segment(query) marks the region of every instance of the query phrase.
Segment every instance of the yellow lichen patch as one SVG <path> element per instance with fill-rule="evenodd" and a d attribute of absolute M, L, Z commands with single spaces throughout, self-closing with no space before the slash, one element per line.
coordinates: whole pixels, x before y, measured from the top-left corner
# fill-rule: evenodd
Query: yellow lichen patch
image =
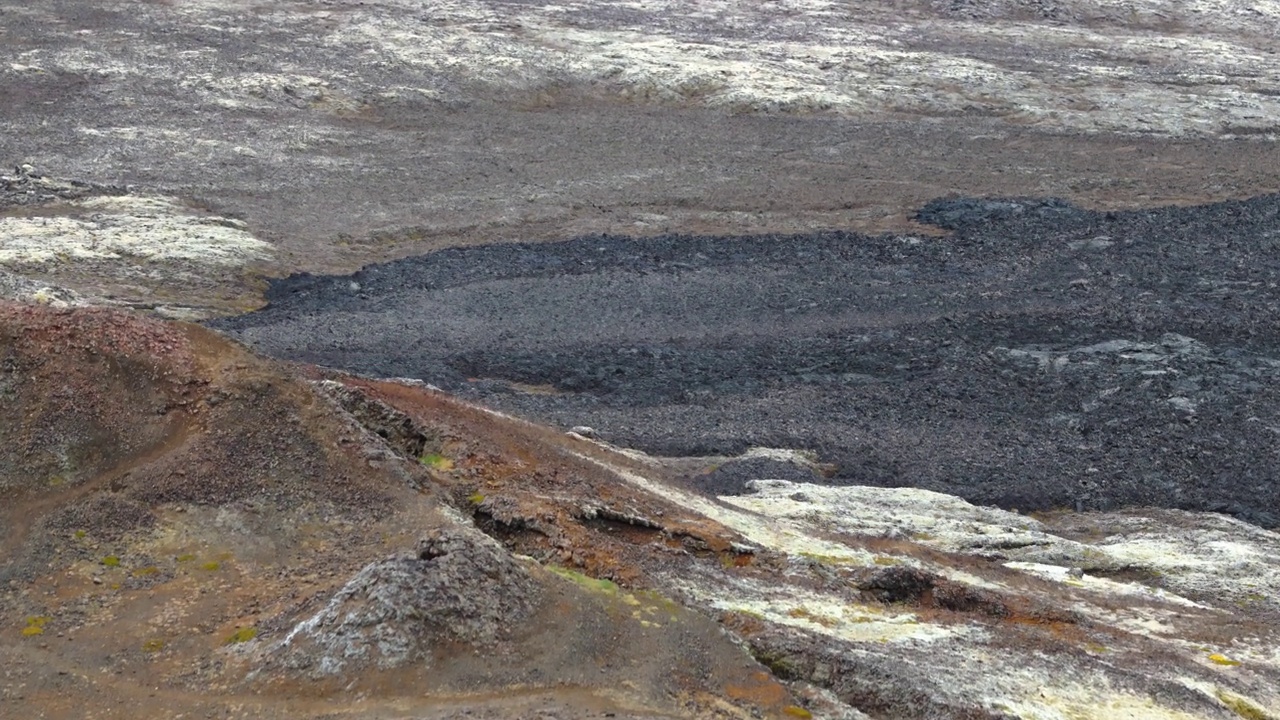
<path fill-rule="evenodd" d="M 797 554 L 806 559 L 822 564 L 830 565 L 851 564 L 861 564 L 858 559 L 845 556 L 832 555 L 806 551 L 802 551 Z"/>
<path fill-rule="evenodd" d="M 947 625 L 924 622 L 914 613 L 888 613 L 882 608 L 858 604 L 838 595 L 805 591 L 793 587 L 785 595 L 773 591 L 771 587 L 743 582 L 737 588 L 743 593 L 736 598 L 723 594 L 705 599 L 715 609 L 761 618 L 769 622 L 802 629 L 855 643 L 906 642 L 929 642 L 976 632 L 975 628 L 953 624 Z"/>
<path fill-rule="evenodd" d="M 811 718 L 813 717 L 812 713 L 805 708 L 793 705 L 789 705 L 783 709 L 783 714 L 789 717 L 805 719 Z"/>
<path fill-rule="evenodd" d="M 547 565 L 545 569 L 586 589 L 601 593 L 610 598 L 632 608 L 631 617 L 640 621 L 644 627 L 661 627 L 661 622 L 645 619 L 646 615 L 661 619 L 664 614 L 665 619 L 671 623 L 678 623 L 680 619 L 678 612 L 679 605 L 658 593 L 650 590 L 642 590 L 635 593 L 626 592 L 611 580 L 592 578 L 580 572 L 559 566 Z"/>
<path fill-rule="evenodd" d="M 43 634 L 45 626 L 52 619 L 47 616 L 30 616 L 26 618 L 26 625 L 21 631 L 23 636 L 29 637 Z"/>
<path fill-rule="evenodd" d="M 486 496 L 482 494 L 477 492 L 468 497 L 468 501 L 473 505 L 478 505 L 482 504 L 486 500 Z"/>
<path fill-rule="evenodd" d="M 131 573 L 137 577 L 145 577 L 155 575 L 159 573 L 159 567 L 151 566 L 136 569 Z"/>
<path fill-rule="evenodd" d="M 102 557 L 101 564 L 107 567 L 118 567 L 121 563 L 121 559 L 117 556 L 113 555 Z"/>
<path fill-rule="evenodd" d="M 76 530 L 73 534 L 76 539 L 83 539 L 87 537 L 87 531 L 80 529 L 81 530 Z"/>
<path fill-rule="evenodd" d="M 153 653 L 160 652 L 165 646 L 164 641 L 159 639 L 152 639 L 147 641 L 142 645 L 142 649 L 144 652 Z"/>
<path fill-rule="evenodd" d="M 802 607 L 796 607 L 787 612 L 790 617 L 806 619 L 827 627 L 834 627 L 839 624 L 840 620 L 836 618 L 816 613 Z"/>
<path fill-rule="evenodd" d="M 223 642 L 228 645 L 244 643 L 255 639 L 258 633 L 257 629 L 252 627 L 238 629 Z"/>
<path fill-rule="evenodd" d="M 1240 661 L 1234 660 L 1220 653 L 1213 653 L 1208 656 L 1208 659 L 1213 663 L 1224 666 L 1237 666 L 1241 664 Z"/>
<path fill-rule="evenodd" d="M 204 563 L 199 567 L 203 570 L 210 571 L 216 571 L 220 569 L 221 565 L 218 561 L 211 561 Z"/>
<path fill-rule="evenodd" d="M 646 602 L 652 605 L 652 609 L 659 609 L 664 610 L 670 614 L 675 615 L 680 606 L 673 600 L 654 590 L 640 590 L 635 593 L 635 598 L 641 599 Z"/>
<path fill-rule="evenodd" d="M 1184 711 L 1163 705 L 1151 698 L 1115 692 L 1103 687 L 1074 685 L 1063 687 L 1041 687 L 1030 697 L 1020 701 L 1006 700 L 995 703 L 995 708 L 1023 718 L 1061 718 L 1065 720 L 1116 720 L 1121 717 L 1130 720 L 1203 720 L 1198 717 Z"/>
<path fill-rule="evenodd" d="M 182 563 L 194 561 L 197 557 L 193 554 L 188 553 L 186 554 L 179 555 L 175 558 L 177 562 Z"/>
<path fill-rule="evenodd" d="M 737 615 L 758 621 L 762 621 L 767 619 L 763 613 L 748 609 L 729 610 L 729 615 Z"/>

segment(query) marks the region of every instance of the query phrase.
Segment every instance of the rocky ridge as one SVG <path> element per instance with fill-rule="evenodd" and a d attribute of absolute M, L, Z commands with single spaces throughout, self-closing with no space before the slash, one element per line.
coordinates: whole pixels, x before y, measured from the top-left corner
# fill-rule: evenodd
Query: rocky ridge
<path fill-rule="evenodd" d="M 797 480 L 823 468 L 801 453 L 761 449 L 708 466 L 706 458 L 659 458 L 501 415 L 413 381 L 375 380 L 261 360 L 199 328 L 105 310 L 4 306 L 5 398 L 25 421 L 5 426 L 3 611 L 4 701 L 48 717 L 81 717 L 76 699 L 92 694 L 103 718 L 149 706 L 155 718 L 207 707 L 249 707 L 257 717 L 310 717 L 347 703 L 354 717 L 377 717 L 390 702 L 412 717 L 455 717 L 464 707 L 482 717 L 728 717 L 1203 718 L 1267 718 L 1277 713 L 1280 536 L 1222 516 L 1163 510 L 1022 515 L 923 490 L 821 485 Z M 796 480 L 746 479 L 737 495 L 714 497 L 688 489 L 688 475 L 737 463 L 743 473 L 793 466 Z M 410 680 L 423 690 L 411 700 L 393 689 Z M 111 435 L 131 426 L 130 441 Z"/>
<path fill-rule="evenodd" d="M 269 718 L 315 717 L 342 707 L 353 717 L 382 717 L 391 707 L 411 707 L 424 718 L 485 711 L 496 717 L 529 717 L 522 708 L 557 708 L 558 717 L 738 716 L 741 712 L 781 713 L 790 694 L 709 619 L 681 609 L 664 625 L 643 626 L 617 593 L 604 593 L 507 553 L 458 512 L 431 464 L 400 453 L 296 371 L 259 358 L 201 328 L 99 308 L 70 309 L 0 304 L 0 391 L 9 420 L 0 425 L 0 529 L 0 609 L 3 705 L 31 717 L 176 717 L 213 711 Z M 447 450 L 434 434 L 418 450 L 429 455 Z M 726 687 L 740 688 L 747 695 L 726 699 Z"/>

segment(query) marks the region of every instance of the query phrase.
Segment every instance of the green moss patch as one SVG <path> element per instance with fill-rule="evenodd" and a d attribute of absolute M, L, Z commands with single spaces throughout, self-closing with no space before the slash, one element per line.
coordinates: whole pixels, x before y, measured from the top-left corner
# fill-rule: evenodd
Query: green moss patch
<path fill-rule="evenodd" d="M 618 586 L 610 580 L 592 578 L 580 572 L 564 567 L 547 565 L 546 569 L 553 573 L 569 580 L 585 588 L 608 594 L 616 594 L 619 590 Z"/>
<path fill-rule="evenodd" d="M 1237 715 L 1245 720 L 1275 720 L 1274 716 L 1261 707 L 1242 696 L 1220 689 L 1215 692 L 1219 701 Z"/>
<path fill-rule="evenodd" d="M 802 676 L 792 659 L 783 653 L 774 651 L 753 649 L 752 654 L 756 661 L 768 669 L 776 677 L 783 680 L 796 680 Z"/>
<path fill-rule="evenodd" d="M 223 642 L 228 645 L 238 644 L 248 642 L 256 638 L 258 631 L 255 627 L 249 627 L 238 629 Z"/>
<path fill-rule="evenodd" d="M 454 467 L 454 463 L 448 458 L 438 453 L 424 454 L 419 459 L 420 463 L 430 468 L 442 471 L 451 471 Z"/>

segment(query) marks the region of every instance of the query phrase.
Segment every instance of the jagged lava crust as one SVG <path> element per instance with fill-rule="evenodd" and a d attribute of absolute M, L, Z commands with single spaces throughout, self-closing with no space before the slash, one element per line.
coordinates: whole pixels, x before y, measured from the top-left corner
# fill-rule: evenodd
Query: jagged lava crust
<path fill-rule="evenodd" d="M 489 406 L 562 426 L 590 425 L 610 442 L 667 456 L 735 454 L 755 445 L 815 451 L 828 468 L 828 482 L 931 489 L 1006 508 L 1089 510 L 1148 505 L 1227 512 L 1262 526 L 1276 526 L 1275 436 L 1280 433 L 1277 330 L 1280 197 L 1266 196 L 1246 201 L 1123 212 L 1093 212 L 1054 199 L 940 200 L 923 207 L 918 218 L 947 230 L 946 235 L 863 235 L 851 233 L 736 237 L 662 236 L 637 240 L 593 235 L 561 243 L 455 248 L 364 269 L 347 277 L 297 275 L 273 283 L 267 309 L 211 323 L 268 354 L 376 375 L 419 378 Z"/>

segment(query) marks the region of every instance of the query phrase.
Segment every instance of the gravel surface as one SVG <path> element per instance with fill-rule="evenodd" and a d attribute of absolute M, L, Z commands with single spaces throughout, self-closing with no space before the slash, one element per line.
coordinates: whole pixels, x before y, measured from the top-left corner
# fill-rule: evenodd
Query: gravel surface
<path fill-rule="evenodd" d="M 756 445 L 814 450 L 847 483 L 928 488 L 1018 509 L 1063 507 L 1105 509 L 1136 504 L 1222 510 L 1269 527 L 1277 524 L 1272 448 L 1280 431 L 1276 297 L 1279 197 L 1198 207 L 1106 213 L 1084 211 L 1057 200 L 949 200 L 930 203 L 919 218 L 951 230 L 949 237 L 824 234 L 725 238 L 663 236 L 641 241 L 589 236 L 562 243 L 458 248 L 378 266 L 344 277 L 295 276 L 272 285 L 268 309 L 214 325 L 273 355 L 382 375 L 417 377 L 498 408 L 563 426 L 590 425 L 612 442 L 666 455 L 734 454 Z"/>
<path fill-rule="evenodd" d="M 597 233 L 626 235 L 913 231 L 907 215 L 935 196 L 1061 196 L 1091 208 L 1118 209 L 1243 198 L 1280 190 L 1278 3 L 1071 0 L 975 2 L 880 0 L 840 5 L 819 0 L 614 3 L 479 0 L 258 3 L 0 0 L 0 254 L 0 267 L 45 286 L 73 291 L 89 303 L 131 306 L 182 318 L 241 313 L 259 306 L 262 274 L 349 273 L 364 265 L 459 245 L 555 240 Z M 183 238 L 172 247 L 153 241 L 161 233 Z"/>

